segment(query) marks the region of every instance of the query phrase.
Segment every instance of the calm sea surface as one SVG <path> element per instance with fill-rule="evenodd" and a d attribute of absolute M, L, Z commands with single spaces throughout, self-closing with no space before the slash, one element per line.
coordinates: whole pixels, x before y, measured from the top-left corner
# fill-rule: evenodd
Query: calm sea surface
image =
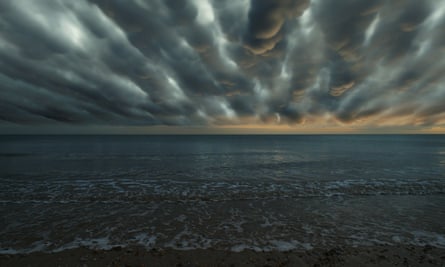
<path fill-rule="evenodd" d="M 109 248 L 113 246 L 140 245 L 150 248 L 156 247 L 181 249 L 210 248 L 238 251 L 248 248 L 259 250 L 307 249 L 337 245 L 407 244 L 445 246 L 445 136 L 432 135 L 412 136 L 393 135 L 383 136 L 355 136 L 0 136 L 0 253 L 43 251 L 56 251 L 76 247 Z"/>

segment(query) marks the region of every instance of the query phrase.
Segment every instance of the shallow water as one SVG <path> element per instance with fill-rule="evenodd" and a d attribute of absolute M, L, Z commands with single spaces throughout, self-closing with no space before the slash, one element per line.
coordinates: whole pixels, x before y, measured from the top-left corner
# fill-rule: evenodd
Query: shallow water
<path fill-rule="evenodd" d="M 243 249 L 270 250 L 306 249 L 336 245 L 408 244 L 445 246 L 445 136 L 400 136 L 362 136 L 42 136 L 0 137 L 0 252 L 5 253 L 40 251 L 55 251 L 81 246 L 107 248 L 117 245 L 142 245 L 148 247 L 172 247 L 178 249 L 207 248 L 227 249 L 238 251 Z"/>

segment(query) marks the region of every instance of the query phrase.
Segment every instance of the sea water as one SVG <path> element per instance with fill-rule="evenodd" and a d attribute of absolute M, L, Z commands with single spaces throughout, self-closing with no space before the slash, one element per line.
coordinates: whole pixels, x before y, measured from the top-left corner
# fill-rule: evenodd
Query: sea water
<path fill-rule="evenodd" d="M 184 249 L 207 248 L 237 251 L 245 249 L 262 250 L 303 250 L 341 245 L 356 246 L 386 244 L 393 245 L 404 244 L 445 246 L 445 135 L 297 135 L 291 136 L 260 135 L 256 136 L 0 136 L 0 253 L 27 253 L 35 251 L 57 251 L 81 246 L 106 249 L 116 246 L 143 246 L 147 248 L 165 248 Z"/>

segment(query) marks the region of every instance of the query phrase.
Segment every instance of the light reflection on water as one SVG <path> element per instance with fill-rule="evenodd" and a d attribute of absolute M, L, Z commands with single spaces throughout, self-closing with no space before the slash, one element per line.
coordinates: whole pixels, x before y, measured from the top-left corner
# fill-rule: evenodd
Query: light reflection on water
<path fill-rule="evenodd" d="M 438 160 L 440 165 L 443 166 L 445 166 L 445 150 L 441 151 L 439 151 L 437 152 L 438 156 Z"/>

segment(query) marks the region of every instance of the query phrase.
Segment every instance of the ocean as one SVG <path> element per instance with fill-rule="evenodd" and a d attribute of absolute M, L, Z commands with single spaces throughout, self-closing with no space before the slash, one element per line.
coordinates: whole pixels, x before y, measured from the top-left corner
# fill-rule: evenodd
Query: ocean
<path fill-rule="evenodd" d="M 142 246 L 148 248 L 172 248 L 181 250 L 203 248 L 237 251 L 248 249 L 259 251 L 282 250 L 304 250 L 342 245 L 354 246 L 403 244 L 445 246 L 445 135 L 304 135 L 170 136 L 0 136 L 0 253 L 28 253 L 36 251 L 57 251 L 79 247 L 107 249 L 117 246 Z"/>

